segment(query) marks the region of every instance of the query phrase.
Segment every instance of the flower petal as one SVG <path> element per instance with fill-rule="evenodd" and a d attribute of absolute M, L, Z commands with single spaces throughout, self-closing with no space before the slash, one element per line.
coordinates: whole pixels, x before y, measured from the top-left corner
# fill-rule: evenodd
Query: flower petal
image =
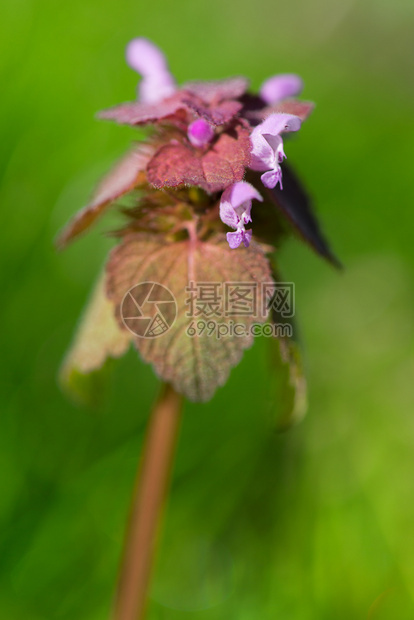
<path fill-rule="evenodd" d="M 231 249 L 236 249 L 242 243 L 243 239 L 243 235 L 241 231 L 237 231 L 235 232 L 230 232 L 226 234 L 226 237 L 228 242 Z"/>
<path fill-rule="evenodd" d="M 189 125 L 187 133 L 189 140 L 193 146 L 197 147 L 201 147 L 209 143 L 212 139 L 214 135 L 214 130 L 208 122 L 201 118 L 193 122 Z"/>
<path fill-rule="evenodd" d="M 135 70 L 143 76 L 143 78 L 139 85 L 139 98 L 142 103 L 153 103 L 161 100 L 171 95 L 176 89 L 175 81 L 169 70 L 165 56 L 158 47 L 148 40 L 144 38 L 136 38 L 129 43 L 127 47 L 126 54 L 127 63 Z"/>
<path fill-rule="evenodd" d="M 126 49 L 126 59 L 129 66 L 143 76 L 147 77 L 157 73 L 169 72 L 168 65 L 164 54 L 154 43 L 144 38 L 134 38 L 128 45 Z"/>
<path fill-rule="evenodd" d="M 222 195 L 222 201 L 226 201 L 230 203 L 234 209 L 240 206 L 244 203 L 251 200 L 255 199 L 260 201 L 264 201 L 262 197 L 255 187 L 249 183 L 241 181 L 232 185 L 225 190 Z"/>
<path fill-rule="evenodd" d="M 243 243 L 245 247 L 249 247 L 252 237 L 252 231 L 250 228 L 249 230 L 243 231 Z"/>
<path fill-rule="evenodd" d="M 284 99 L 291 97 L 295 97 L 299 95 L 303 89 L 303 82 L 301 78 L 294 74 L 279 74 L 271 77 L 264 82 L 260 89 L 260 97 L 269 105 L 275 104 Z"/>
<path fill-rule="evenodd" d="M 275 135 L 267 134 L 262 135 L 271 147 L 276 156 L 276 160 L 280 163 L 286 156 L 284 152 L 283 145 L 283 140 L 279 134 Z"/>
<path fill-rule="evenodd" d="M 229 201 L 223 201 L 223 197 L 220 206 L 220 217 L 223 222 L 230 227 L 236 229 L 239 223 L 239 218 L 236 213 L 233 207 Z"/>
<path fill-rule="evenodd" d="M 250 137 L 251 143 L 251 158 L 249 166 L 252 170 L 265 171 L 274 166 L 275 158 L 275 154 L 269 143 L 264 137 L 260 131 L 253 130 L 253 131 Z"/>
<path fill-rule="evenodd" d="M 250 168 L 257 171 L 265 171 L 261 178 L 264 185 L 268 188 L 274 188 L 279 182 L 282 188 L 282 172 L 279 164 L 286 156 L 283 149 L 283 141 L 279 133 L 286 131 L 297 131 L 301 125 L 301 119 L 294 115 L 288 114 L 274 113 L 267 118 L 259 125 L 253 129 L 250 138 L 252 146 Z"/>
<path fill-rule="evenodd" d="M 231 248 L 238 247 L 242 240 L 246 248 L 249 245 L 252 233 L 251 231 L 245 232 L 244 225 L 252 221 L 251 216 L 252 200 L 254 199 L 262 201 L 263 199 L 257 190 L 250 184 L 246 182 L 238 182 L 227 188 L 223 193 L 220 204 L 220 217 L 223 222 L 236 230 L 232 237 L 227 237 Z M 241 234 L 241 239 L 236 235 Z"/>
<path fill-rule="evenodd" d="M 144 77 L 139 84 L 138 88 L 139 100 L 143 103 L 155 103 L 168 97 L 174 93 L 175 89 L 175 83 L 173 78 L 168 72 L 164 72 L 148 77 Z"/>
<path fill-rule="evenodd" d="M 262 182 L 265 187 L 272 189 L 276 187 L 277 183 L 279 183 L 281 189 L 283 189 L 282 182 L 282 172 L 279 164 L 275 169 L 265 172 L 261 177 Z"/>
<path fill-rule="evenodd" d="M 301 119 L 295 115 L 282 113 L 274 113 L 269 116 L 259 125 L 253 130 L 252 134 L 258 134 L 265 135 L 263 134 L 277 135 L 284 132 L 298 131 L 301 126 Z"/>

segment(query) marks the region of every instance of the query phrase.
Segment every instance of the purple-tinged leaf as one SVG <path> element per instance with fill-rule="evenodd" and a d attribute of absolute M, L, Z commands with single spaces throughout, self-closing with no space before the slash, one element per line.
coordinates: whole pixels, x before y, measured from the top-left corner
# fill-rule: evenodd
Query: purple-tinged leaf
<path fill-rule="evenodd" d="M 251 147 L 249 134 L 249 130 L 241 125 L 237 125 L 233 133 L 223 133 L 212 148 L 202 159 L 203 171 L 208 185 L 207 190 L 213 192 L 224 190 L 228 185 L 243 180 L 245 169 L 250 164 L 250 151 Z"/>
<path fill-rule="evenodd" d="M 291 114 L 299 117 L 303 122 L 307 119 L 315 108 L 315 104 L 312 102 L 302 101 L 294 99 L 290 99 L 280 103 L 275 106 L 272 106 L 266 109 L 266 116 L 272 113 L 276 112 L 280 113 Z"/>
<path fill-rule="evenodd" d="M 71 395 L 74 400 L 83 404 L 95 404 L 99 399 L 99 395 L 101 388 L 100 373 L 101 369 L 106 377 L 104 368 L 106 361 L 110 358 L 117 358 L 123 355 L 127 350 L 131 341 L 131 334 L 120 328 L 115 318 L 114 305 L 106 296 L 105 276 L 101 275 L 89 300 L 76 332 L 74 340 L 60 370 L 59 378 L 63 388 Z"/>
<path fill-rule="evenodd" d="M 302 122 L 306 120 L 314 109 L 315 105 L 313 102 L 301 101 L 294 99 L 288 100 L 271 106 L 267 106 L 260 108 L 257 107 L 257 100 L 253 99 L 250 105 L 250 110 L 247 106 L 245 114 L 247 118 L 251 121 L 253 125 L 261 122 L 272 114 L 277 113 L 290 114 L 299 117 Z"/>
<path fill-rule="evenodd" d="M 155 188 L 159 189 L 163 187 L 176 187 L 180 185 L 195 185 L 205 187 L 205 179 L 200 158 L 193 148 L 180 143 L 174 143 L 162 146 L 148 164 L 147 171 L 147 176 L 148 180 Z"/>
<path fill-rule="evenodd" d="M 201 187 L 207 191 L 212 193 L 223 190 L 232 183 L 242 180 L 246 168 L 250 160 L 250 145 L 249 132 L 243 125 L 239 124 L 230 133 L 223 132 L 217 140 L 205 154 L 186 145 L 176 142 L 164 146 L 159 149 L 149 163 L 147 169 L 148 180 L 155 188 L 170 187 L 176 187 L 180 185 L 193 185 Z"/>
<path fill-rule="evenodd" d="M 288 219 L 303 239 L 321 256 L 325 258 L 336 267 L 340 268 L 341 264 L 332 251 L 325 237 L 322 232 L 317 219 L 314 213 L 312 204 L 310 198 L 304 189 L 302 185 L 290 167 L 285 164 L 283 166 L 283 191 L 278 187 L 266 190 L 268 196 Z"/>
<path fill-rule="evenodd" d="M 113 120 L 119 124 L 136 125 L 143 125 L 150 124 L 174 115 L 180 109 L 185 109 L 186 105 L 183 101 L 181 92 L 177 92 L 168 98 L 155 103 L 147 104 L 149 103 L 130 102 L 124 103 L 102 111 L 98 113 L 98 118 L 106 120 Z"/>
<path fill-rule="evenodd" d="M 242 108 L 242 103 L 235 101 L 225 101 L 215 105 L 207 106 L 197 101 L 196 98 L 184 100 L 188 108 L 192 110 L 196 115 L 204 119 L 212 125 L 217 126 L 224 125 L 228 123 L 239 113 Z"/>
<path fill-rule="evenodd" d="M 237 97 L 239 92 L 244 92 L 247 81 L 237 78 L 233 80 L 226 80 L 222 82 L 208 82 L 191 84 L 177 91 L 169 97 L 158 102 L 151 103 L 127 102 L 102 111 L 98 113 L 98 119 L 113 120 L 119 124 L 138 125 L 150 124 L 173 116 L 181 109 L 195 111 L 198 116 L 203 117 L 214 125 L 220 125 L 228 123 L 241 109 L 241 104 L 235 101 L 227 101 Z"/>
<path fill-rule="evenodd" d="M 90 204 L 85 207 L 74 216 L 64 228 L 58 236 L 56 244 L 59 249 L 63 248 L 82 233 L 91 227 L 104 212 L 109 204 L 121 196 L 130 191 L 140 182 L 140 175 L 145 169 L 147 164 L 153 153 L 153 148 L 148 145 L 139 145 L 123 157 L 102 181 L 99 185 Z"/>
<path fill-rule="evenodd" d="M 198 96 L 206 103 L 217 103 L 224 100 L 237 99 L 246 92 L 249 84 L 248 79 L 241 77 L 236 77 L 227 79 L 207 82 L 187 82 L 182 88 Z"/>
<path fill-rule="evenodd" d="M 194 401 L 205 401 L 211 398 L 217 388 L 225 383 L 232 367 L 240 361 L 244 349 L 252 345 L 253 339 L 250 328 L 253 322 L 263 322 L 267 311 L 261 312 L 263 302 L 261 283 L 272 284 L 270 265 L 259 244 L 253 243 L 248 250 L 240 250 L 236 253 L 230 250 L 224 236 L 213 237 L 207 242 L 190 240 L 172 243 L 167 243 L 154 236 L 143 234 L 130 234 L 111 254 L 107 268 L 108 278 L 108 294 L 115 305 L 118 319 L 122 325 L 121 310 L 125 295 L 136 285 L 147 282 L 155 282 L 167 287 L 176 300 L 177 310 L 175 322 L 161 335 L 155 338 L 134 337 L 134 343 L 145 362 L 150 362 L 162 380 L 173 384 L 176 390 Z M 224 283 L 241 282 L 257 291 L 257 314 L 245 314 L 234 306 L 235 314 L 230 317 L 224 314 Z M 210 314 L 211 308 L 199 306 L 197 316 L 191 316 L 191 292 L 186 289 L 191 282 L 205 286 L 218 284 L 218 303 L 215 307 L 218 313 Z M 200 329 L 212 319 L 223 326 L 238 323 L 244 326 L 244 333 L 236 337 L 229 333 L 218 338 L 217 329 Z M 140 320 L 147 313 L 145 306 L 140 307 Z"/>

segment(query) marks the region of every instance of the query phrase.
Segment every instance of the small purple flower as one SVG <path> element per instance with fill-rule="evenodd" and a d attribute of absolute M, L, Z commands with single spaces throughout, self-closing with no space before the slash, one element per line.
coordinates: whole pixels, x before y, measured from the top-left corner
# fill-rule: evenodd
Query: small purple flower
<path fill-rule="evenodd" d="M 252 200 L 255 199 L 261 201 L 263 200 L 258 191 L 250 184 L 244 181 L 240 181 L 228 187 L 222 194 L 220 205 L 220 219 L 226 224 L 237 232 L 230 232 L 226 235 L 230 248 L 235 249 L 243 242 L 245 247 L 249 246 L 252 236 L 252 230 L 245 230 L 245 224 L 251 222 L 251 214 Z"/>
<path fill-rule="evenodd" d="M 175 81 L 169 70 L 165 56 L 157 46 L 145 38 L 136 38 L 129 43 L 126 50 L 126 56 L 127 62 L 131 68 L 141 74 L 142 78 L 138 88 L 138 98 L 143 103 L 155 103 L 173 94 L 176 89 Z"/>
<path fill-rule="evenodd" d="M 196 147 L 200 147 L 204 146 L 209 143 L 212 139 L 214 135 L 214 130 L 208 122 L 202 118 L 196 120 L 189 125 L 187 134 L 190 141 L 192 145 Z"/>
<path fill-rule="evenodd" d="M 250 168 L 257 171 L 264 171 L 261 177 L 264 186 L 268 188 L 274 188 L 279 182 L 282 189 L 282 172 L 280 164 L 286 156 L 283 147 L 282 132 L 298 131 L 301 125 L 301 121 L 299 117 L 290 114 L 278 113 L 273 113 L 259 125 L 253 129 L 250 137 L 252 146 Z"/>
<path fill-rule="evenodd" d="M 298 96 L 303 89 L 303 82 L 301 78 L 294 74 L 281 74 L 270 77 L 263 83 L 260 89 L 260 96 L 264 102 L 270 105 L 278 103 L 284 99 Z"/>

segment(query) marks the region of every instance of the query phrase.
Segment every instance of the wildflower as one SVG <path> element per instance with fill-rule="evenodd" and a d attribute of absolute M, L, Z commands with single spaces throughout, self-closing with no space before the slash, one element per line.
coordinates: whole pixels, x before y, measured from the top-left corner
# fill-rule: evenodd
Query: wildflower
<path fill-rule="evenodd" d="M 245 225 L 252 221 L 251 217 L 252 199 L 262 201 L 263 199 L 257 190 L 251 184 L 242 181 L 232 185 L 225 190 L 222 195 L 220 205 L 220 217 L 223 222 L 237 231 L 227 233 L 226 237 L 229 244 L 230 248 L 235 249 L 243 242 L 244 246 L 248 247 L 252 237 L 252 230 L 245 230 Z"/>
<path fill-rule="evenodd" d="M 202 118 L 201 118 L 194 121 L 189 125 L 187 133 L 190 141 L 193 146 L 198 147 L 202 147 L 210 142 L 214 135 L 214 130 L 208 122 Z"/>
<path fill-rule="evenodd" d="M 259 125 L 252 130 L 251 137 L 251 146 L 252 144 L 250 168 L 257 171 L 266 171 L 260 176 L 264 186 L 268 188 L 273 188 L 279 183 L 282 189 L 282 170 L 280 165 L 286 157 L 283 147 L 282 132 L 298 131 L 301 125 L 301 120 L 299 117 L 289 114 L 276 113 L 271 115 Z"/>
<path fill-rule="evenodd" d="M 279 74 L 281 75 L 276 75 L 269 78 L 262 84 L 259 93 L 262 100 L 269 105 L 275 104 L 285 99 L 298 96 L 303 89 L 303 82 L 301 78 L 294 74 Z"/>
<path fill-rule="evenodd" d="M 254 317 L 237 306 L 232 320 L 245 323 L 245 336 L 232 340 L 205 338 L 191 340 L 191 316 L 187 313 L 185 292 L 190 280 L 210 286 L 220 283 L 240 282 L 257 288 L 257 305 L 266 310 L 258 320 L 270 320 L 266 287 L 272 282 L 276 268 L 268 258 L 273 245 L 276 249 L 289 224 L 322 256 L 335 263 L 335 258 L 322 234 L 306 194 L 290 169 L 285 167 L 285 187 L 282 192 L 283 133 L 298 130 L 313 108 L 313 104 L 290 98 L 302 89 L 301 79 L 292 75 L 275 76 L 266 81 L 258 94 L 248 93 L 248 80 L 242 77 L 206 82 L 193 82 L 177 85 L 159 48 L 146 39 L 136 38 L 127 46 L 127 63 L 142 76 L 137 100 L 120 104 L 100 113 L 98 117 L 135 127 L 152 127 L 145 140 L 134 146 L 103 181 L 89 204 L 71 219 L 57 242 L 61 248 L 85 232 L 116 204 L 122 206 L 123 226 L 114 234 L 119 240 L 109 257 L 89 313 L 64 367 L 63 379 L 70 388 L 78 376 L 99 370 L 107 358 L 119 356 L 132 341 L 144 360 L 152 364 L 159 377 L 192 400 L 209 400 L 217 387 L 224 384 L 232 367 L 240 360 L 244 349 L 252 345 L 253 336 L 249 327 Z M 177 320 L 166 321 L 166 336 L 144 338 L 122 321 L 124 300 L 137 285 L 153 282 L 166 287 L 177 302 Z M 144 320 L 152 321 L 154 312 L 168 320 L 169 306 L 161 299 L 148 301 L 150 309 L 137 301 Z M 295 348 L 286 342 L 286 359 L 296 364 Z M 201 322 L 212 315 L 204 303 L 197 315 Z M 256 200 L 254 228 L 246 228 L 252 221 L 252 200 Z M 260 174 L 264 186 L 269 189 L 262 197 L 257 188 L 260 183 Z M 87 359 L 85 350 L 93 350 L 95 354 Z"/>
<path fill-rule="evenodd" d="M 165 56 L 158 47 L 148 40 L 144 38 L 136 38 L 131 41 L 127 47 L 126 54 L 127 61 L 131 68 L 141 74 L 142 78 L 138 90 L 138 98 L 143 103 L 154 103 L 163 99 L 174 93 L 176 89 L 175 81 L 169 70 Z"/>

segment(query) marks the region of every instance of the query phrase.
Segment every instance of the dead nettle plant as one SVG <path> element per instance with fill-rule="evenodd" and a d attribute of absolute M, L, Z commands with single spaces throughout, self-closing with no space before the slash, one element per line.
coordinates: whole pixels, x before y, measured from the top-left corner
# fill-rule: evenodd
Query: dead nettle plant
<path fill-rule="evenodd" d="M 57 240 L 60 249 L 91 228 L 107 211 L 120 203 L 126 224 L 114 233 L 119 242 L 109 256 L 60 373 L 64 388 L 78 395 L 103 372 L 109 359 L 121 357 L 132 344 L 143 360 L 151 364 L 163 385 L 149 422 L 127 536 L 114 613 L 115 620 L 135 620 L 144 616 L 156 535 L 171 468 L 183 397 L 200 402 L 210 400 L 218 387 L 223 385 L 262 325 L 267 325 L 275 380 L 279 385 L 279 426 L 285 426 L 303 416 L 306 408 L 306 387 L 298 346 L 291 330 L 277 330 L 281 317 L 280 278 L 274 256 L 285 236 L 295 230 L 317 253 L 338 267 L 338 263 L 320 229 L 307 195 L 285 160 L 285 138 L 298 131 L 314 107 L 312 103 L 296 99 L 304 87 L 298 75 L 282 74 L 267 79 L 257 95 L 248 91 L 248 81 L 243 76 L 214 82 L 190 82 L 178 87 L 162 52 L 152 42 L 138 37 L 127 46 L 127 63 L 141 75 L 137 100 L 102 111 L 99 118 L 136 127 L 148 127 L 146 140 L 136 143 L 101 183 L 90 203 L 69 222 Z M 220 312 L 220 296 L 227 292 L 226 307 L 236 299 L 231 312 Z M 245 310 L 253 298 L 255 310 Z M 128 196 L 129 206 L 121 205 Z"/>

